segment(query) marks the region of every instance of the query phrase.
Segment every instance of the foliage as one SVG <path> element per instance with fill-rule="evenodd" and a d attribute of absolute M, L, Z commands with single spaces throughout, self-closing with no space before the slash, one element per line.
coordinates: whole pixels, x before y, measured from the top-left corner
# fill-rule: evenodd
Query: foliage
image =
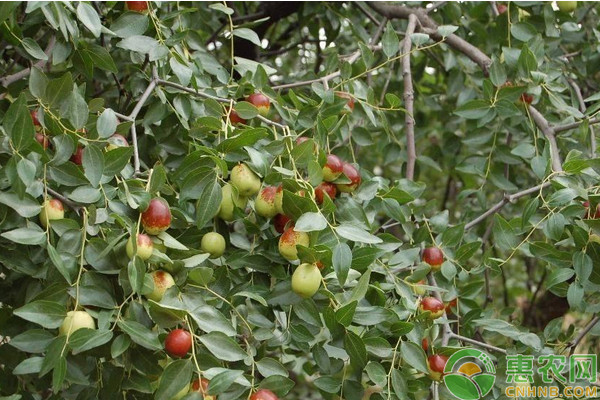
<path fill-rule="evenodd" d="M 600 310 L 600 244 L 597 218 L 599 168 L 593 126 L 600 105 L 599 8 L 593 3 L 580 5 L 572 14 L 560 12 L 549 2 L 513 3 L 499 16 L 493 2 L 447 2 L 434 11 L 428 2 L 410 2 L 411 6 L 355 3 L 244 3 L 149 2 L 149 12 L 125 11 L 124 2 L 1 2 L 0 85 L 0 246 L 0 395 L 10 398 L 172 398 L 200 375 L 211 380 L 208 390 L 222 400 L 246 398 L 260 387 L 270 389 L 283 399 L 425 399 L 435 387 L 427 371 L 427 354 L 449 354 L 466 345 L 460 337 L 472 338 L 504 366 L 504 354 L 486 344 L 519 354 L 568 353 L 575 343 L 581 352 L 598 352 L 592 338 L 600 334 L 598 326 L 579 338 L 575 331 Z M 296 230 L 310 233 L 310 247 L 298 246 L 301 261 L 323 263 L 321 289 L 311 298 L 303 299 L 291 290 L 291 276 L 299 262 L 289 262 L 278 253 L 279 236 L 270 220 L 255 214 L 253 197 L 244 209 L 236 208 L 232 223 L 217 217 L 229 172 L 239 162 L 247 163 L 266 185 L 283 185 L 283 211 L 296 221 Z M 126 256 L 127 239 L 141 230 L 140 215 L 156 195 L 168 200 L 173 217 L 169 230 L 154 237 L 154 252 L 147 261 Z M 363 182 L 356 191 L 316 204 L 313 190 L 323 179 L 322 167 L 329 151 L 359 167 Z M 446 302 L 458 298 L 458 304 L 436 321 L 417 311 L 421 297 L 412 287 L 425 278 L 424 289 Z M 177 327 L 194 331 L 190 355 L 174 360 L 162 349 L 166 334 Z M 58 329 L 69 310 L 88 310 L 98 327 L 59 336 Z M 37 218 L 47 197 L 61 198 L 67 214 L 44 229 Z M 227 248 L 223 257 L 211 258 L 200 250 L 201 237 L 214 230 L 225 236 Z M 158 302 L 145 298 L 153 291 L 152 270 L 170 271 L 176 282 Z M 441 246 L 446 259 L 437 273 L 419 258 L 423 247 Z M 272 99 L 266 119 L 244 98 L 257 90 Z M 114 132 L 129 138 L 130 146 L 106 149 Z M 413 93 L 404 92 L 406 79 L 414 84 L 414 122 L 407 112 Z M 491 398 L 504 398 L 502 368 Z M 51 139 L 47 150 L 35 138 L 36 130 Z M 79 145 L 83 149 L 81 166 L 71 159 Z M 355 103 L 352 111 L 338 91 L 348 93 Z M 232 108 L 248 124 L 232 124 Z M 414 32 L 403 42 L 411 12 Z M 413 121 L 416 159 L 410 157 Z M 523 93 L 534 96 L 531 108 L 522 99 Z M 405 170 L 416 160 L 414 180 Z M 35 127 L 29 112 L 33 111 L 42 126 Z M 424 337 L 431 343 L 426 354 L 421 345 Z M 451 398 L 440 384 L 440 398 Z M 312 138 L 298 145 L 298 135 Z"/>

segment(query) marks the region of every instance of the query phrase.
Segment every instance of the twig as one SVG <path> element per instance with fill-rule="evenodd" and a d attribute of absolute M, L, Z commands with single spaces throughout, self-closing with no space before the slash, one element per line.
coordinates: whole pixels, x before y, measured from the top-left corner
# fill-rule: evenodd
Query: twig
<path fill-rule="evenodd" d="M 573 89 L 576 95 L 577 101 L 578 99 L 579 109 L 582 113 L 585 113 L 587 109 L 581 90 L 579 86 L 573 78 L 567 78 L 567 80 Z M 590 126 L 590 137 L 591 157 L 595 159 L 596 149 L 596 139 L 594 130 L 593 126 Z"/>
<path fill-rule="evenodd" d="M 79 216 L 81 211 L 83 207 L 77 203 L 69 199 L 60 193 L 49 187 L 46 187 L 46 191 L 55 198 L 59 199 L 59 200 L 70 208 L 74 210 Z"/>
<path fill-rule="evenodd" d="M 503 354 L 507 354 L 509 353 L 505 350 L 492 345 L 488 344 L 484 342 L 472 339 L 450 332 L 450 337 L 458 340 L 464 342 L 487 349 L 492 351 L 499 352 Z"/>
<path fill-rule="evenodd" d="M 136 176 L 140 171 L 140 163 L 138 146 L 137 133 L 136 129 L 135 120 L 141 109 L 150 96 L 157 84 L 156 75 L 156 67 L 153 70 L 153 77 L 146 89 L 132 111 L 129 115 L 130 120 L 134 121 L 131 127 L 131 137 L 133 145 L 134 153 L 134 169 Z"/>
<path fill-rule="evenodd" d="M 5 87 L 7 87 L 11 84 L 19 80 L 28 76 L 32 68 L 28 67 L 14 74 L 6 76 L 0 80 L 0 84 Z M 48 63 L 51 57 L 51 54 L 56 42 L 55 36 L 52 36 L 49 41 L 45 51 L 45 53 L 47 56 L 47 60 L 41 60 L 34 64 L 33 66 L 41 69 Z"/>
<path fill-rule="evenodd" d="M 583 339 L 592 329 L 599 321 L 600 323 L 600 316 L 596 315 L 586 326 L 578 335 L 569 345 L 570 351 L 570 355 L 572 355 L 577 347 Z"/>
<path fill-rule="evenodd" d="M 377 25 L 380 25 L 380 23 L 373 14 L 370 13 L 361 3 L 357 2 L 352 2 L 351 4 L 355 6 L 370 20 Z"/>
<path fill-rule="evenodd" d="M 381 15 L 391 19 L 396 18 L 407 19 L 412 14 L 416 15 L 420 24 L 423 28 L 423 32 L 427 33 L 436 41 L 443 41 L 450 46 L 464 54 L 481 67 L 486 75 L 491 64 L 491 59 L 479 49 L 457 35 L 453 34 L 443 37 L 437 32 L 438 26 L 434 20 L 427 15 L 428 10 L 423 8 L 416 8 L 393 4 L 388 4 L 381 2 L 370 2 L 366 4 Z"/>
<path fill-rule="evenodd" d="M 519 199 L 528 195 L 539 191 L 549 186 L 551 182 L 546 182 L 544 183 L 525 190 L 515 193 L 511 195 L 505 195 L 502 200 L 501 200 L 489 209 L 482 214 L 465 225 L 465 230 L 468 230 L 485 220 L 488 217 L 496 213 L 501 209 L 508 203 L 513 202 Z"/>
<path fill-rule="evenodd" d="M 412 79 L 410 59 L 411 41 L 411 36 L 415 30 L 417 22 L 417 17 L 412 13 L 408 19 L 408 24 L 406 30 L 406 35 L 403 41 L 403 53 L 408 55 L 402 58 L 402 71 L 403 75 L 404 91 L 403 95 L 406 109 L 405 116 L 406 135 L 407 147 L 407 161 L 406 178 L 412 181 L 414 178 L 414 171 L 416 159 L 415 138 L 414 128 L 415 124 L 414 116 L 414 92 Z"/>
<path fill-rule="evenodd" d="M 583 119 L 583 120 L 567 124 L 554 127 L 554 132 L 557 133 L 577 128 L 585 121 L 587 120 L 589 126 L 593 125 L 598 124 L 600 123 L 600 118 L 593 118 L 591 119 Z"/>
<path fill-rule="evenodd" d="M 494 17 L 498 17 L 500 14 L 498 9 L 497 4 L 495 1 L 491 1 L 490 3 L 492 11 L 492 13 Z"/>
<path fill-rule="evenodd" d="M 554 130 L 549 124 L 545 117 L 536 109 L 532 106 L 527 107 L 534 121 L 538 127 L 546 137 L 550 145 L 551 158 L 553 169 L 554 171 L 558 172 L 562 171 L 562 164 L 560 155 L 557 144 Z"/>

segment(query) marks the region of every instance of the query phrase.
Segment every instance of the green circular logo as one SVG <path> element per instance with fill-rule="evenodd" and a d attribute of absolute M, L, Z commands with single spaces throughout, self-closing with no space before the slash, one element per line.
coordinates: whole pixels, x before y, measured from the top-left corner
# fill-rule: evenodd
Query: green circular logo
<path fill-rule="evenodd" d="M 444 371 L 444 381 L 448 390 L 456 397 L 462 400 L 477 400 L 482 399 L 492 390 L 496 378 L 494 365 L 489 355 L 482 351 L 475 349 L 462 349 L 452 355 L 447 362 Z"/>

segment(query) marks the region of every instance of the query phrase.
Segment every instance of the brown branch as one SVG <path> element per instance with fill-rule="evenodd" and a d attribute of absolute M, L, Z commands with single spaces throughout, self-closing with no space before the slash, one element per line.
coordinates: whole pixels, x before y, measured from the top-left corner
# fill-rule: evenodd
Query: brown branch
<path fill-rule="evenodd" d="M 546 137 L 550 145 L 550 149 L 552 165 L 554 172 L 562 172 L 562 164 L 555 135 L 555 131 L 549 124 L 545 117 L 535 108 L 532 106 L 527 107 L 534 121 L 538 127 Z"/>
<path fill-rule="evenodd" d="M 0 80 L 0 84 L 5 87 L 8 87 L 9 85 L 26 77 L 30 74 L 32 68 L 28 67 L 14 74 L 6 76 Z M 42 69 L 49 61 L 51 57 L 51 53 L 55 45 L 56 41 L 55 36 L 52 36 L 49 41 L 45 51 L 45 53 L 47 56 L 47 60 L 40 60 L 33 65 L 34 67 Z"/>
<path fill-rule="evenodd" d="M 427 15 L 428 10 L 423 8 L 414 8 L 401 5 L 392 4 L 388 4 L 381 2 L 370 2 L 366 4 L 381 15 L 390 19 L 395 18 L 408 19 L 411 14 L 415 14 L 421 27 L 422 25 L 422 31 L 430 35 L 432 39 L 439 41 L 443 41 L 447 44 L 465 55 L 480 66 L 486 75 L 491 64 L 491 59 L 480 50 L 455 34 L 450 34 L 444 38 L 437 32 L 438 26 L 432 18 Z"/>
<path fill-rule="evenodd" d="M 357 2 L 352 2 L 351 4 L 355 6 L 370 20 L 377 25 L 380 25 L 380 23 L 373 14 L 370 13 L 361 3 Z"/>
<path fill-rule="evenodd" d="M 501 209 L 508 203 L 513 202 L 519 199 L 528 195 L 539 191 L 549 186 L 551 182 L 545 182 L 545 183 L 535 186 L 531 188 L 520 191 L 511 195 L 505 195 L 502 200 L 501 200 L 489 209 L 482 214 L 465 225 L 465 230 L 468 230 L 485 220 L 488 217 L 496 213 Z"/>
<path fill-rule="evenodd" d="M 581 90 L 579 86 L 574 79 L 567 78 L 567 80 L 571 86 L 575 93 L 579 106 L 579 110 L 583 113 L 585 113 L 587 109 Z M 596 139 L 594 130 L 593 126 L 590 126 L 590 137 L 591 157 L 595 159 L 596 151 Z"/>
<path fill-rule="evenodd" d="M 411 36 L 415 32 L 417 21 L 417 17 L 412 13 L 408 18 L 408 24 L 405 37 L 403 41 L 403 53 L 407 55 L 402 58 L 402 71 L 403 75 L 404 91 L 403 95 L 406 109 L 405 116 L 406 135 L 407 147 L 407 162 L 406 177 L 409 181 L 414 179 L 414 172 L 416 159 L 415 138 L 414 128 L 415 124 L 414 115 L 414 93 L 411 70 L 410 52 L 412 43 Z"/>
<path fill-rule="evenodd" d="M 553 127 L 555 133 L 559 133 L 565 131 L 577 128 L 584 122 L 587 121 L 589 126 L 593 125 L 598 124 L 600 123 L 600 118 L 594 118 L 590 119 L 583 119 L 583 120 L 563 125 Z"/>
<path fill-rule="evenodd" d="M 69 199 L 60 193 L 49 187 L 46 187 L 46 191 L 55 198 L 58 199 L 67 206 L 72 209 L 73 209 L 79 216 L 81 211 L 84 207 L 77 203 Z"/>
<path fill-rule="evenodd" d="M 570 354 L 571 356 L 574 352 L 576 348 L 587 334 L 591 331 L 598 322 L 600 322 L 600 316 L 596 315 L 586 326 L 569 345 L 570 351 L 569 355 Z"/>

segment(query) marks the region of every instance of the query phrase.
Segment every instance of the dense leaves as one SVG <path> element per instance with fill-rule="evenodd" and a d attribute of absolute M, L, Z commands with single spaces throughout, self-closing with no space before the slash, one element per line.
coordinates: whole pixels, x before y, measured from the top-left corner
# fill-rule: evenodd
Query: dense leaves
<path fill-rule="evenodd" d="M 0 5 L 0 247 L 0 398 L 183 398 L 201 377 L 209 380 L 207 391 L 222 400 L 247 398 L 261 388 L 287 399 L 403 399 L 449 398 L 450 394 L 431 379 L 426 357 L 473 345 L 489 350 L 501 373 L 490 398 L 503 399 L 505 354 L 543 354 L 597 353 L 598 325 L 577 336 L 600 307 L 599 167 L 594 129 L 600 107 L 598 5 L 582 4 L 568 14 L 548 2 L 510 3 L 501 13 L 496 2 L 411 2 L 407 6 L 357 3 L 249 2 L 238 3 L 138 2 L 139 10 L 122 2 L 5 2 Z M 165 336 L 177 327 L 192 332 L 193 346 L 182 358 L 174 358 L 164 351 Z M 448 306 L 439 320 L 418 311 L 422 296 L 440 297 Z M 323 171 L 330 153 L 358 169 L 360 177 Z M 204 252 L 199 243 L 208 232 L 217 232 L 225 239 L 225 251 Z M 292 285 L 292 275 L 301 262 L 312 275 L 296 279 L 319 288 L 315 294 Z M 158 196 L 169 204 L 171 214 L 141 220 Z M 434 246 L 443 250 L 443 263 L 434 265 L 421 261 L 421 249 Z M 300 245 L 280 243 L 280 233 L 291 226 L 302 239 Z M 85 311 L 93 323 L 65 322 L 68 311 Z M 249 167 L 243 177 L 229 182 L 231 170 L 242 162 Z M 267 185 L 277 188 L 275 198 L 258 199 L 256 192 Z M 315 189 L 327 179 L 334 194 L 315 196 Z M 269 98 L 270 109 L 248 97 L 257 91 Z M 145 229 L 153 243 L 127 242 Z M 58 198 L 64 208 L 50 208 L 44 200 Z M 413 122 L 416 161 L 410 156 Z M 415 93 L 402 92 L 410 78 Z M 405 112 L 414 100 L 414 116 Z M 414 161 L 414 180 L 407 171 Z"/>

